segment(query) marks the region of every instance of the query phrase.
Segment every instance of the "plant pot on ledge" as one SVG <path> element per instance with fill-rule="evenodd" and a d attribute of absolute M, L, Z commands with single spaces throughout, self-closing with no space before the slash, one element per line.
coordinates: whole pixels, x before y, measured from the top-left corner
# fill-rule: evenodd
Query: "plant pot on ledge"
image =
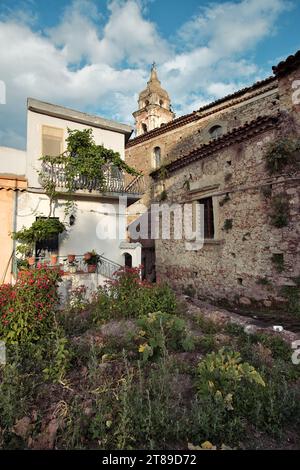
<path fill-rule="evenodd" d="M 27 259 L 29 265 L 32 266 L 35 264 L 35 257 L 33 256 L 29 257 Z"/>
<path fill-rule="evenodd" d="M 95 273 L 97 268 L 97 265 L 88 265 L 88 273 Z"/>
<path fill-rule="evenodd" d="M 84 255 L 84 260 L 87 261 L 91 259 L 92 255 L 92 253 L 90 252 L 86 252 Z"/>
<path fill-rule="evenodd" d="M 56 254 L 52 254 L 50 257 L 50 261 L 52 266 L 53 266 L 57 265 L 58 257 Z"/>

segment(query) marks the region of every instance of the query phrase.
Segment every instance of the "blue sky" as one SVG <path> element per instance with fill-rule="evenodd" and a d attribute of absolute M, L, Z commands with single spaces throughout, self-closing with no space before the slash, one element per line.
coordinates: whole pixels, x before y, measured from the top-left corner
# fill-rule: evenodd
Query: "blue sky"
<path fill-rule="evenodd" d="M 0 0 L 0 80 L 6 84 L 6 104 L 0 104 L 0 144 L 20 148 L 25 148 L 26 120 L 26 98 L 30 96 L 124 122 L 133 123 L 131 114 L 136 108 L 138 94 L 145 86 L 153 59 L 158 65 L 158 73 L 164 87 L 168 90 L 177 116 L 187 113 L 207 103 L 272 74 L 271 66 L 300 48 L 299 24 L 300 20 L 300 0 L 226 0 L 205 1 L 195 0 L 17 0 Z"/>

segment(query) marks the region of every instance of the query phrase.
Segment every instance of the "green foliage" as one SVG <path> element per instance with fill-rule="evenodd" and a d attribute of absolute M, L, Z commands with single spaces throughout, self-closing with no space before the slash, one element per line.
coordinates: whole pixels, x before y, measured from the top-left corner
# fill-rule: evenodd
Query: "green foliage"
<path fill-rule="evenodd" d="M 196 321 L 197 324 L 200 328 L 203 333 L 208 334 L 214 334 L 219 332 L 222 330 L 222 326 L 216 322 L 208 318 L 205 318 L 202 314 L 201 316 L 197 316 Z"/>
<path fill-rule="evenodd" d="M 259 278 L 258 278 L 256 282 L 258 285 L 265 286 L 271 286 L 272 284 L 270 280 L 266 277 L 261 277 Z"/>
<path fill-rule="evenodd" d="M 65 375 L 68 368 L 71 357 L 70 356 L 70 351 L 67 346 L 68 342 L 61 329 L 56 327 L 54 331 L 50 333 L 51 343 L 51 356 L 48 365 L 43 369 L 43 373 L 46 380 L 50 380 L 52 382 L 61 382 Z"/>
<path fill-rule="evenodd" d="M 212 395 L 216 401 L 222 400 L 227 406 L 229 410 L 233 409 L 233 403 L 234 395 L 239 388 L 245 388 L 247 384 L 254 383 L 265 388 L 265 383 L 260 374 L 255 369 L 255 368 L 246 362 L 242 362 L 239 352 L 227 351 L 223 348 L 217 352 L 213 352 L 207 355 L 205 359 L 198 364 L 198 377 L 197 382 L 199 395 Z"/>
<path fill-rule="evenodd" d="M 285 268 L 284 265 L 284 255 L 281 253 L 273 253 L 271 259 L 272 262 L 277 272 L 279 273 L 283 272 Z"/>
<path fill-rule="evenodd" d="M 28 228 L 23 227 L 22 229 L 12 234 L 12 238 L 22 244 L 17 247 L 18 252 L 23 255 L 28 256 L 32 255 L 35 243 L 51 239 L 57 235 L 62 233 L 66 230 L 66 226 L 60 221 L 56 218 L 48 218 L 40 217 L 32 223 L 32 225 Z"/>
<path fill-rule="evenodd" d="M 266 168 L 269 174 L 273 174 L 281 172 L 288 166 L 294 167 L 297 163 L 297 155 L 300 150 L 300 139 L 283 138 L 269 144 L 265 156 Z"/>
<path fill-rule="evenodd" d="M 175 315 L 159 312 L 153 312 L 138 319 L 137 324 L 140 329 L 138 333 L 139 351 L 142 356 L 142 361 L 145 362 L 150 358 L 155 358 L 162 355 L 166 349 L 169 350 L 192 350 L 194 346 L 191 338 L 187 332 L 186 325 L 184 320 Z"/>
<path fill-rule="evenodd" d="M 64 164 L 64 172 L 66 180 L 66 187 L 69 193 L 76 191 L 76 179 L 79 175 L 87 181 L 87 188 L 90 184 L 95 189 L 101 191 L 105 190 L 105 171 L 110 167 L 120 170 L 132 175 L 139 176 L 138 172 L 123 161 L 119 153 L 110 149 L 106 149 L 103 145 L 97 145 L 94 140 L 92 129 L 85 129 L 81 131 L 68 129 L 67 150 L 63 154 L 53 157 L 47 156 L 41 157 L 41 161 L 46 165 Z M 51 183 L 51 171 L 47 177 L 47 173 L 42 169 L 40 176 L 44 187 L 49 195 L 52 199 L 58 197 Z"/>
<path fill-rule="evenodd" d="M 286 298 L 288 303 L 288 312 L 291 313 L 295 314 L 300 315 L 300 297 L 299 286 L 284 286 L 281 288 L 281 292 L 282 296 Z"/>
<path fill-rule="evenodd" d="M 272 356 L 276 359 L 282 359 L 288 362 L 291 358 L 292 352 L 290 347 L 286 341 L 279 336 L 259 333 L 254 336 L 255 341 L 259 342 L 271 350 Z"/>
<path fill-rule="evenodd" d="M 289 225 L 289 220 L 290 211 L 289 206 L 289 202 L 285 193 L 281 193 L 274 196 L 271 201 L 270 208 L 269 217 L 270 215 L 270 221 L 273 226 L 277 228 L 281 228 Z"/>
<path fill-rule="evenodd" d="M 233 223 L 232 219 L 226 219 L 224 222 L 223 229 L 227 232 L 232 229 L 233 225 Z"/>
<path fill-rule="evenodd" d="M 167 193 L 167 191 L 165 190 L 163 190 L 160 195 L 159 198 L 159 199 L 161 202 L 166 200 L 168 196 Z"/>
<path fill-rule="evenodd" d="M 226 194 L 219 202 L 219 206 L 222 207 L 228 202 L 230 201 L 230 197 L 228 193 L 226 193 Z"/>
<path fill-rule="evenodd" d="M 195 340 L 196 345 L 198 350 L 205 354 L 209 353 L 215 350 L 217 346 L 213 334 L 207 334 L 205 335 L 200 337 Z"/>
<path fill-rule="evenodd" d="M 101 256 L 97 254 L 95 250 L 92 250 L 90 253 L 91 256 L 83 261 L 88 265 L 92 265 L 94 266 L 99 264 L 100 262 L 101 264 Z"/>
<path fill-rule="evenodd" d="M 177 304 L 175 294 L 169 286 L 162 284 L 150 284 L 145 281 L 141 281 L 139 268 L 121 268 L 115 275 L 116 279 L 108 282 L 105 288 L 99 288 L 98 295 L 93 307 L 93 317 L 95 322 L 101 322 L 104 320 L 114 318 L 136 318 L 152 312 L 159 311 L 167 313 L 175 313 L 177 309 Z"/>

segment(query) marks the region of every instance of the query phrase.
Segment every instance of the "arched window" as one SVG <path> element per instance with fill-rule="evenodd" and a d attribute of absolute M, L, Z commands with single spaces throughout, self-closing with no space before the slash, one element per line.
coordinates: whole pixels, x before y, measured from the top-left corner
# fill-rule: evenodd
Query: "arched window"
<path fill-rule="evenodd" d="M 216 139 L 220 137 L 223 133 L 223 131 L 222 126 L 218 125 L 214 125 L 209 131 L 210 136 L 212 139 Z"/>
<path fill-rule="evenodd" d="M 147 125 L 144 123 L 142 123 L 142 127 L 143 133 L 146 133 L 147 131 Z"/>
<path fill-rule="evenodd" d="M 163 100 L 160 100 L 159 102 L 160 106 L 163 106 L 164 103 Z"/>
<path fill-rule="evenodd" d="M 154 168 L 159 168 L 161 165 L 161 148 L 157 146 L 157 147 L 154 148 L 153 155 Z"/>
<path fill-rule="evenodd" d="M 145 102 L 145 106 L 146 108 L 149 104 L 149 100 L 146 100 Z"/>

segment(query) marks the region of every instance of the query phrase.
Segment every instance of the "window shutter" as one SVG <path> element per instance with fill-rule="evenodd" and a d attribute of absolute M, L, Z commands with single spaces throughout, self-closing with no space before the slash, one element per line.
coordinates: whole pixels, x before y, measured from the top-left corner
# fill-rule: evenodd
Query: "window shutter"
<path fill-rule="evenodd" d="M 46 126 L 42 126 L 42 152 L 43 156 L 57 156 L 61 154 L 63 150 L 63 129 Z"/>

